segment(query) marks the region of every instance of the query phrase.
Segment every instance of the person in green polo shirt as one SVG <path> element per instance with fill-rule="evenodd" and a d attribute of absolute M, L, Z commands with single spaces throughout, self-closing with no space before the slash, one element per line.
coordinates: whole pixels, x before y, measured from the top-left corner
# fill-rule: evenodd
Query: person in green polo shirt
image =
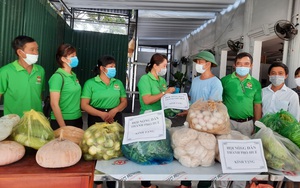
<path fill-rule="evenodd" d="M 166 94 L 168 93 L 172 93 L 175 91 L 175 87 L 171 87 L 167 88 L 167 84 L 165 79 L 161 76 L 163 76 L 166 74 L 167 70 L 166 65 L 167 67 L 167 61 L 166 57 L 160 54 L 157 53 L 152 56 L 150 61 L 147 65 L 145 70 L 147 74 L 143 75 L 140 79 L 138 83 L 139 95 L 139 99 L 141 107 L 140 114 L 144 114 L 145 113 L 154 111 L 161 110 L 161 103 L 160 99 Z"/>
<path fill-rule="evenodd" d="M 59 67 L 49 80 L 50 100 L 51 108 L 52 108 L 50 125 L 54 130 L 67 125 L 74 126 L 79 128 L 83 128 L 82 112 L 81 114 L 80 104 L 81 86 L 78 80 L 76 74 L 71 69 L 77 67 L 79 61 L 76 55 L 76 49 L 69 44 L 61 44 L 58 48 L 56 54 L 56 62 L 58 63 Z"/>
<path fill-rule="evenodd" d="M 97 122 L 103 122 L 112 123 L 116 121 L 123 126 L 123 118 L 121 112 L 126 108 L 127 104 L 127 98 L 126 91 L 122 82 L 118 79 L 114 78 L 116 74 L 116 61 L 114 57 L 110 56 L 104 56 L 100 58 L 99 57 L 97 65 L 95 69 L 96 76 L 86 81 L 84 85 L 83 90 L 81 97 L 81 108 L 88 113 L 88 126 L 94 125 Z M 107 188 L 115 188 L 115 182 L 113 181 L 107 181 Z M 102 188 L 102 182 L 96 181 L 97 188 Z"/>
<path fill-rule="evenodd" d="M 243 52 L 237 55 L 235 59 L 234 66 L 236 71 L 222 78 L 221 80 L 223 88 L 223 101 L 228 110 L 228 113 L 230 117 L 231 124 L 231 128 L 240 132 L 245 135 L 250 136 L 253 134 L 254 128 L 253 122 L 260 119 L 262 116 L 262 91 L 260 82 L 250 75 L 249 72 L 253 64 L 253 58 L 249 53 Z"/>
<path fill-rule="evenodd" d="M 24 112 L 32 109 L 39 112 L 42 112 L 42 92 L 45 87 L 45 72 L 42 66 L 35 64 L 38 59 L 38 45 L 36 41 L 32 38 L 27 36 L 19 36 L 14 39 L 12 43 L 12 47 L 18 57 L 18 59 L 4 66 L 0 70 L 0 100 L 4 95 L 4 115 L 11 114 L 16 114 L 22 117 Z"/>
<path fill-rule="evenodd" d="M 139 99 L 141 107 L 140 114 L 144 114 L 145 113 L 154 111 L 161 110 L 161 99 L 164 95 L 168 93 L 172 93 L 175 91 L 175 87 L 171 87 L 167 88 L 167 84 L 165 79 L 161 76 L 163 76 L 166 74 L 167 70 L 167 58 L 161 54 L 156 53 L 152 56 L 150 61 L 147 65 L 145 70 L 147 74 L 143 75 L 140 79 L 138 83 L 139 95 Z M 152 185 L 150 181 L 142 181 L 141 184 L 143 188 L 155 188 L 158 186 Z"/>
<path fill-rule="evenodd" d="M 118 79 L 114 78 L 116 74 L 116 60 L 111 56 L 102 56 L 98 61 L 98 63 L 95 69 L 97 76 L 86 81 L 84 85 L 83 91 L 81 97 L 81 108 L 88 113 L 88 126 L 92 125 L 96 122 L 105 122 L 112 123 L 116 121 L 122 125 L 123 125 L 122 115 L 121 112 L 126 108 L 127 104 L 127 98 L 126 91 L 122 82 Z"/>

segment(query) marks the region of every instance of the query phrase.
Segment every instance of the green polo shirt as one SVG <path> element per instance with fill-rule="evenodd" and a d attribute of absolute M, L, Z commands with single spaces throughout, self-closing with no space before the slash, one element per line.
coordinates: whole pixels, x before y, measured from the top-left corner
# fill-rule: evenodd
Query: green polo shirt
<path fill-rule="evenodd" d="M 150 71 L 148 74 L 143 75 L 140 79 L 138 83 L 139 95 L 139 99 L 141 107 L 140 114 L 143 114 L 144 112 L 149 110 L 154 111 L 161 110 L 161 102 L 159 99 L 157 102 L 150 104 L 146 105 L 143 101 L 142 97 L 146 95 L 156 95 L 163 92 L 167 90 L 167 84 L 165 79 L 159 76 L 159 77 L 158 81 Z"/>
<path fill-rule="evenodd" d="M 62 114 L 64 120 L 72 120 L 80 118 L 82 116 L 81 111 L 80 104 L 81 86 L 78 79 L 77 78 L 76 74 L 73 72 L 70 74 L 60 68 L 58 68 L 56 72 L 60 72 L 58 73 L 54 73 L 49 80 L 49 88 L 50 92 L 58 92 L 60 93 L 60 97 L 59 104 Z M 51 119 L 56 119 L 52 111 L 51 114 Z M 62 85 L 63 82 L 63 87 Z"/>
<path fill-rule="evenodd" d="M 42 103 L 41 96 L 42 92 L 45 88 L 45 73 L 44 69 L 40 65 L 34 64 L 32 70 L 30 74 L 18 63 L 18 60 L 17 60 L 4 66 L 0 69 L 0 94 L 4 96 L 4 115 L 9 114 L 17 114 L 21 117 L 23 116 L 23 112 L 33 109 L 36 111 L 42 112 Z"/>
<path fill-rule="evenodd" d="M 262 103 L 262 91 L 260 82 L 248 74 L 247 78 L 241 82 L 234 72 L 233 73 L 222 78 L 221 80 L 223 88 L 223 102 L 227 108 L 230 117 L 237 119 L 245 119 L 248 117 L 254 117 L 254 104 Z"/>
<path fill-rule="evenodd" d="M 110 81 L 109 85 L 106 85 L 101 79 L 98 74 L 98 76 L 97 76 L 86 81 L 84 85 L 83 90 L 81 97 L 82 98 L 90 99 L 90 105 L 95 108 L 110 109 L 117 107 L 120 103 L 120 98 L 125 98 L 127 97 L 125 88 L 124 87 L 123 83 L 119 80 L 115 78 L 111 78 Z"/>

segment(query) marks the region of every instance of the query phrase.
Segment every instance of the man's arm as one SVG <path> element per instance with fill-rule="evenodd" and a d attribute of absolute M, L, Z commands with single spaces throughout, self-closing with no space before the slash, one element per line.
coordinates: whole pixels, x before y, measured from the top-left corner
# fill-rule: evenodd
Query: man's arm
<path fill-rule="evenodd" d="M 257 103 L 259 104 L 254 104 L 254 121 L 259 120 L 261 119 L 262 115 L 262 107 L 261 103 Z"/>

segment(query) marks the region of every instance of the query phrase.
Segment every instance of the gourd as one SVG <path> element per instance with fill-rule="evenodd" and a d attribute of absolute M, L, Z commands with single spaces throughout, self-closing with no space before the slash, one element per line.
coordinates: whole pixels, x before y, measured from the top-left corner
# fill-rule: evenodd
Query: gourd
<path fill-rule="evenodd" d="M 62 134 L 61 132 L 60 138 L 57 138 L 49 142 L 43 146 L 37 151 L 36 156 L 36 161 L 41 167 L 48 168 L 59 168 L 68 167 L 76 164 L 81 159 L 82 153 L 82 152 L 79 146 L 73 142 L 62 138 Z"/>
<path fill-rule="evenodd" d="M 3 116 L 0 118 L 0 141 L 1 141 L 7 138 L 11 133 L 14 126 L 20 121 L 20 117 L 18 115 L 14 114 L 11 114 Z"/>
<path fill-rule="evenodd" d="M 73 126 L 63 126 L 65 127 L 60 127 L 60 128 L 54 131 L 54 134 L 57 139 L 60 135 L 62 130 L 64 133 L 64 139 L 70 140 L 71 141 L 79 145 L 79 143 L 80 143 L 82 139 L 84 134 L 84 130 L 81 129 Z"/>
<path fill-rule="evenodd" d="M 5 165 L 7 165 L 15 162 L 21 159 L 25 154 L 25 147 L 22 145 L 14 141 L 1 141 L 0 144 L 0 154 L 1 152 L 0 159 L 0 166 Z"/>

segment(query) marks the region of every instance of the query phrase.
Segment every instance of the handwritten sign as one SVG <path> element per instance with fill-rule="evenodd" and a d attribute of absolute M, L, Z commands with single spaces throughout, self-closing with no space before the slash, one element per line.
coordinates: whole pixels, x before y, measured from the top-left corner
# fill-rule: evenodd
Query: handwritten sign
<path fill-rule="evenodd" d="M 160 111 L 157 111 L 144 114 L 135 116 L 125 117 L 125 127 L 123 140 L 123 144 L 134 143 L 132 142 L 143 141 L 149 141 L 165 139 L 166 137 L 166 129 L 164 113 L 161 109 Z"/>
<path fill-rule="evenodd" d="M 161 99 L 161 103 L 162 109 L 167 109 L 171 108 L 176 109 L 185 110 L 189 109 L 189 102 L 188 98 L 187 93 L 179 93 L 177 94 L 167 94 Z"/>
<path fill-rule="evenodd" d="M 253 139 L 251 140 L 218 140 L 220 154 L 222 169 L 223 173 L 231 173 L 252 172 L 266 172 L 268 171 L 266 163 L 264 156 L 262 144 L 260 139 Z"/>

